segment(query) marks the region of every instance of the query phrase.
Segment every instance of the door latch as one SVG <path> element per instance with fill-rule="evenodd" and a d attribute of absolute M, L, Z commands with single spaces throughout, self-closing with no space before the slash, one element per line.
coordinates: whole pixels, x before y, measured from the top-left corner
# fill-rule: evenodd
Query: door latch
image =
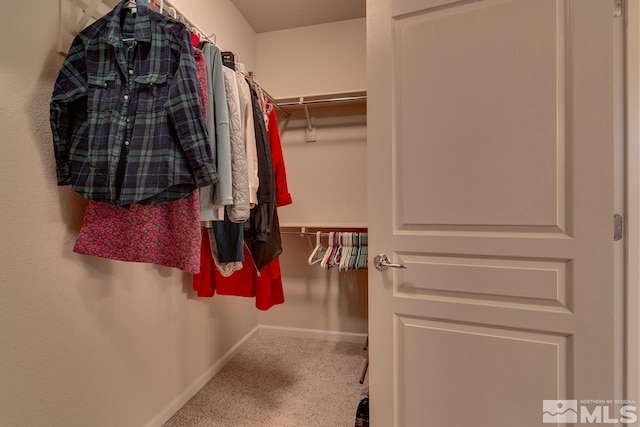
<path fill-rule="evenodd" d="M 615 214 L 614 217 L 614 241 L 619 241 L 622 239 L 623 235 L 623 218 L 620 214 Z"/>
<path fill-rule="evenodd" d="M 386 254 L 378 254 L 374 259 L 374 265 L 378 271 L 385 271 L 389 268 L 407 268 L 407 266 L 402 264 L 392 263 Z"/>

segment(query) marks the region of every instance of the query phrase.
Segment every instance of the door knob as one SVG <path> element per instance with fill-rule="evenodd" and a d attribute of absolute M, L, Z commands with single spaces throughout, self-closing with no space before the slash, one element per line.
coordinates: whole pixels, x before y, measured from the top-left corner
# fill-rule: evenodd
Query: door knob
<path fill-rule="evenodd" d="M 374 258 L 374 262 L 375 268 L 379 271 L 385 271 L 389 268 L 407 268 L 407 265 L 392 263 L 386 254 L 379 254 Z"/>

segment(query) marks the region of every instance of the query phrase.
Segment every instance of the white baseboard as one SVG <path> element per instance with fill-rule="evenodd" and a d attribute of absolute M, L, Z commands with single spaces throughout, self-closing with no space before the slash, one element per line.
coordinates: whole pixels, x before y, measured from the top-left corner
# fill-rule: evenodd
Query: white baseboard
<path fill-rule="evenodd" d="M 321 330 L 286 327 L 265 325 L 259 325 L 258 327 L 260 335 L 270 335 L 295 337 L 319 339 L 331 341 L 341 341 L 359 343 L 365 344 L 364 343 L 367 337 L 366 334 Z"/>
<path fill-rule="evenodd" d="M 205 385 L 232 359 L 235 355 L 251 338 L 259 333 L 259 326 L 256 327 L 246 335 L 235 345 L 228 351 L 210 368 L 180 395 L 175 398 L 166 408 L 143 427 L 160 427 L 168 420 L 190 399 Z"/>

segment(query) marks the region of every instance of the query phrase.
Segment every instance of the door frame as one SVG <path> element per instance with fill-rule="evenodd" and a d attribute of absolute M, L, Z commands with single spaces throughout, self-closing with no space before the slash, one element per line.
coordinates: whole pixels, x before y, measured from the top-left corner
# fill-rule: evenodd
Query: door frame
<path fill-rule="evenodd" d="M 637 400 L 640 396 L 640 261 L 640 193 L 640 0 L 627 0 L 626 5 L 626 96 L 625 105 L 626 115 L 625 119 L 626 153 L 626 230 L 626 258 L 625 262 L 626 278 L 626 317 L 625 327 L 626 343 L 626 354 L 624 370 L 627 378 L 624 388 L 625 398 Z"/>

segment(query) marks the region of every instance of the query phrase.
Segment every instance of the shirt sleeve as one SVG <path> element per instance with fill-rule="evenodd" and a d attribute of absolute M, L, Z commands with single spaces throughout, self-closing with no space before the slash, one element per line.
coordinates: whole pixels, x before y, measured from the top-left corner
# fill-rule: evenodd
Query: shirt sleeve
<path fill-rule="evenodd" d="M 75 132 L 81 131 L 78 127 L 85 121 L 87 108 L 87 86 L 88 86 L 84 43 L 81 36 L 76 36 L 64 61 L 55 84 L 50 104 L 50 121 L 53 137 L 54 150 L 58 185 L 71 185 L 71 175 L 69 161 L 69 156 L 71 140 Z"/>
<path fill-rule="evenodd" d="M 170 84 L 169 91 L 169 98 L 166 108 L 175 128 L 178 139 L 185 154 L 198 187 L 202 187 L 215 184 L 218 180 L 211 152 L 205 120 L 199 95 L 199 84 L 196 73 L 192 43 L 189 31 L 184 27 L 181 35 L 180 46 L 180 59 L 178 69 Z"/>

